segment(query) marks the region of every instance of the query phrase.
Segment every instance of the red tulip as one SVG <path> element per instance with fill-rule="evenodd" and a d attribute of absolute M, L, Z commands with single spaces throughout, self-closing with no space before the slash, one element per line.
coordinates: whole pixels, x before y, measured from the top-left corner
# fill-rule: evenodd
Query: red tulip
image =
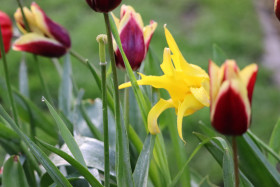
<path fill-rule="evenodd" d="M 280 20 L 280 0 L 275 0 L 274 5 L 274 10 L 276 15 L 279 20 Z"/>
<path fill-rule="evenodd" d="M 226 135 L 241 135 L 246 132 L 250 125 L 251 121 L 251 107 L 252 97 L 254 86 L 256 79 L 258 68 L 257 64 L 252 64 L 246 67 L 240 72 L 239 68 L 234 60 L 227 60 L 220 68 L 212 61 L 209 62 L 210 92 L 210 102 L 211 122 L 213 127 L 219 132 Z"/>
<path fill-rule="evenodd" d="M 117 26 L 121 41 L 124 51 L 133 70 L 137 70 L 140 66 L 145 57 L 149 47 L 150 41 L 157 26 L 157 23 L 153 21 L 150 21 L 150 25 L 144 27 L 142 19 L 140 14 L 136 13 L 134 9 L 130 6 L 123 5 L 121 8 L 120 20 L 114 16 L 114 19 Z M 117 45 L 114 45 L 115 55 L 117 66 L 123 68 L 125 67 L 122 57 Z"/>
<path fill-rule="evenodd" d="M 86 1 L 88 4 L 94 11 L 99 12 L 106 13 L 113 10 L 114 9 L 120 4 L 122 0 L 86 0 Z"/>
<path fill-rule="evenodd" d="M 17 39 L 13 45 L 13 49 L 19 51 L 23 51 L 28 52 L 39 55 L 49 57 L 59 57 L 65 54 L 71 46 L 71 41 L 68 33 L 66 29 L 61 26 L 50 19 L 40 7 L 34 2 L 33 2 L 31 6 L 31 10 L 25 7 L 23 9 L 30 29 L 30 33 L 27 28 L 27 27 L 24 23 L 22 15 L 19 8 L 14 15 L 18 28 L 22 31 L 24 35 Z"/>
<path fill-rule="evenodd" d="M 10 44 L 12 37 L 13 33 L 12 32 L 12 23 L 10 19 L 7 14 L 3 13 L 5 12 L 0 11 L 0 24 L 2 35 L 4 46 L 5 51 L 6 53 L 8 52 L 10 48 Z M 1 50 L 0 52 L 0 59 L 1 57 Z"/>

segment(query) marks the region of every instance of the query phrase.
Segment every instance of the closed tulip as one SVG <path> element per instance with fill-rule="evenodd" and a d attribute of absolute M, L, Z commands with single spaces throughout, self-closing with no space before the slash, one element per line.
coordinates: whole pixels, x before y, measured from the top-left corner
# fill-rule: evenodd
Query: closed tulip
<path fill-rule="evenodd" d="M 114 9 L 120 4 L 122 0 L 86 0 L 86 1 L 91 8 L 95 11 L 97 12 L 108 13 L 108 12 L 113 10 Z"/>
<path fill-rule="evenodd" d="M 137 70 L 139 68 L 147 53 L 152 36 L 157 26 L 157 23 L 151 20 L 149 25 L 144 27 L 142 19 L 140 14 L 135 12 L 135 10 L 130 6 L 123 5 L 121 8 L 120 19 L 119 19 L 114 16 L 114 19 L 117 26 L 121 41 L 124 51 L 133 70 Z M 123 68 L 125 67 L 121 54 L 117 45 L 114 45 L 115 56 L 117 65 L 118 67 Z"/>
<path fill-rule="evenodd" d="M 1 11 L 0 12 L 0 24 L 3 41 L 4 47 L 6 53 L 8 52 L 10 48 L 10 44 L 13 33 L 12 32 L 12 23 L 10 19 L 7 14 Z M 1 57 L 1 50 L 0 52 L 0 59 Z"/>
<path fill-rule="evenodd" d="M 210 90 L 210 103 L 211 121 L 212 125 L 216 130 L 222 134 L 235 136 L 237 135 L 241 135 L 246 132 L 250 125 L 251 121 L 251 108 L 252 96 L 258 70 L 258 66 L 254 64 L 249 65 L 240 71 L 239 68 L 234 60 L 228 60 L 219 68 L 214 62 L 210 61 L 209 64 Z"/>
<path fill-rule="evenodd" d="M 28 52 L 39 55 L 49 57 L 59 57 L 65 54 L 71 45 L 71 41 L 68 32 L 63 27 L 51 20 L 39 6 L 34 2 L 33 2 L 30 10 L 24 6 L 23 10 L 25 15 L 28 23 L 28 27 L 24 22 L 20 9 L 15 12 L 14 16 L 18 27 L 23 34 L 19 39 L 17 39 L 13 45 L 13 49 L 17 51 L 23 51 Z"/>

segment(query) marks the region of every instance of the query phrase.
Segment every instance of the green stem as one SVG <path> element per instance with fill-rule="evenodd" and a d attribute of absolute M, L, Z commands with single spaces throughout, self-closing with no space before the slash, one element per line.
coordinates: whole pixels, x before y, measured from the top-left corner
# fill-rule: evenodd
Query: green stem
<path fill-rule="evenodd" d="M 124 94 L 124 122 L 127 130 L 128 128 L 129 130 L 129 89 L 125 89 Z M 128 82 L 129 80 L 126 74 L 125 76 L 125 82 Z"/>
<path fill-rule="evenodd" d="M 25 28 L 28 32 L 31 32 L 31 29 L 30 28 L 27 20 L 25 14 L 23 10 L 23 7 L 20 0 L 17 0 L 18 5 L 20 9 L 22 15 Z"/>
<path fill-rule="evenodd" d="M 8 67 L 7 62 L 5 51 L 3 40 L 1 28 L 0 31 L 0 43 L 1 53 L 3 61 L 4 72 L 5 76 L 6 84 L 8 90 L 8 94 L 9 98 L 12 108 L 13 116 L 15 121 L 18 126 L 19 126 L 19 123 L 17 113 L 16 107 L 12 93 L 11 85 L 10 83 Z"/>
<path fill-rule="evenodd" d="M 47 87 L 42 74 L 40 66 L 40 61 L 39 63 L 37 55 L 34 55 L 35 64 L 37 71 L 37 72 L 39 76 L 40 82 L 43 88 L 44 94 L 46 94 L 45 96 L 48 101 L 54 106 L 52 101 L 50 93 Z"/>
<path fill-rule="evenodd" d="M 109 143 L 108 124 L 108 119 L 107 102 L 107 98 L 106 74 L 106 66 L 107 64 L 106 59 L 105 44 L 107 39 L 106 36 L 102 35 L 97 36 L 97 40 L 99 44 L 99 53 L 101 70 L 102 94 L 102 104 L 103 118 L 103 122 L 104 142 L 104 158 L 105 162 L 104 165 L 105 171 L 104 169 L 105 175 L 105 181 L 104 183 L 105 187 L 109 187 L 110 185 L 110 180 L 109 151 Z"/>
<path fill-rule="evenodd" d="M 239 175 L 238 162 L 238 158 L 237 147 L 236 136 L 233 136 L 232 139 L 232 144 L 233 154 L 234 166 L 235 182 L 235 187 L 239 187 Z"/>

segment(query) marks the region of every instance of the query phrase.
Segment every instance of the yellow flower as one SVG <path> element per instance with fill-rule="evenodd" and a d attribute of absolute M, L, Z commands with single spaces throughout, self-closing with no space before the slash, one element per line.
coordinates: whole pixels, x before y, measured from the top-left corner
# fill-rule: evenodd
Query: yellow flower
<path fill-rule="evenodd" d="M 159 76 L 148 76 L 140 74 L 142 79 L 137 81 L 139 85 L 150 85 L 156 88 L 162 88 L 166 89 L 169 93 L 171 98 L 168 100 L 160 99 L 156 105 L 151 109 L 148 115 L 148 128 L 151 134 L 156 134 L 160 132 L 157 122 L 159 115 L 165 110 L 169 108 L 174 108 L 177 115 L 177 127 L 180 138 L 184 141 L 182 134 L 182 121 L 184 116 L 187 116 L 192 114 L 205 106 L 209 106 L 209 77 L 207 73 L 202 69 L 198 66 L 193 64 L 189 64 L 184 58 L 179 49 L 169 30 L 165 26 L 165 32 L 166 38 L 169 48 L 165 48 L 163 56 L 163 63 L 161 64 L 161 68 L 165 75 Z M 131 86 L 130 82 L 119 85 L 119 89 L 122 89 Z"/>

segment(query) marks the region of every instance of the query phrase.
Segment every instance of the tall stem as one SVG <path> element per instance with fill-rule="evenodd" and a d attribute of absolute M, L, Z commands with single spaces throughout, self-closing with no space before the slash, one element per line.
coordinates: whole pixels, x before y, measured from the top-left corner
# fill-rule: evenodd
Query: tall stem
<path fill-rule="evenodd" d="M 235 181 L 235 187 L 239 187 L 239 177 L 238 162 L 238 158 L 237 147 L 236 136 L 233 136 L 232 139 L 232 143 L 233 155 L 234 165 Z"/>
<path fill-rule="evenodd" d="M 37 55 L 34 55 L 36 70 L 37 68 L 37 73 L 38 73 L 41 84 L 43 88 L 44 94 L 46 94 L 46 96 L 45 96 L 49 102 L 53 105 L 52 99 L 51 98 L 50 93 L 47 87 L 42 74 L 40 66 L 40 61 L 39 63 Z"/>
<path fill-rule="evenodd" d="M 124 121 L 127 131 L 129 128 L 129 89 L 125 89 L 124 98 Z M 126 76 L 128 75 L 125 75 L 125 82 L 128 82 L 129 80 L 130 79 Z"/>
<path fill-rule="evenodd" d="M 0 28 L 0 43 L 1 53 L 3 61 L 4 73 L 5 74 L 6 86 L 7 86 L 9 99 L 12 107 L 13 116 L 15 121 L 17 125 L 19 125 L 18 116 L 17 117 L 17 112 L 14 100 L 12 93 L 12 91 L 9 77 L 7 61 L 5 53 L 5 50 L 3 41 L 2 32 Z"/>
<path fill-rule="evenodd" d="M 105 187 L 109 187 L 110 185 L 110 177 L 109 158 L 109 144 L 108 125 L 108 121 L 107 102 L 107 98 L 106 73 L 106 64 L 107 66 L 106 58 L 105 45 L 107 38 L 107 37 L 103 35 L 99 35 L 97 38 L 97 40 L 99 44 L 99 53 L 101 70 L 102 94 L 102 101 L 103 121 L 104 141 L 104 154 L 105 162 L 104 166 L 105 170 Z"/>

